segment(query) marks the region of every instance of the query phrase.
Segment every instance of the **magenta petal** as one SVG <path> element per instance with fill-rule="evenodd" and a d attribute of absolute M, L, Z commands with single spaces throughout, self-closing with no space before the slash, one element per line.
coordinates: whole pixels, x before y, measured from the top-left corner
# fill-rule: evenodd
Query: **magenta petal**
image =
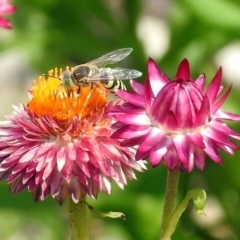
<path fill-rule="evenodd" d="M 189 132 L 191 133 L 187 133 L 186 135 L 190 140 L 193 144 L 201 148 L 204 148 L 205 146 L 204 142 L 203 141 L 203 137 L 200 133 L 196 132 Z"/>
<path fill-rule="evenodd" d="M 143 141 L 139 147 L 140 152 L 141 151 L 143 151 L 150 150 L 148 149 L 155 147 L 153 146 L 162 141 L 162 139 L 167 135 L 164 132 L 159 129 L 155 127 L 153 127 L 146 135 Z"/>
<path fill-rule="evenodd" d="M 57 160 L 57 168 L 59 172 L 61 172 L 65 164 L 66 158 L 65 152 L 65 148 L 63 147 L 57 151 L 57 156 L 56 154 Z"/>
<path fill-rule="evenodd" d="M 167 144 L 166 145 L 167 141 L 167 140 L 160 142 L 152 148 L 151 152 L 149 156 L 151 165 L 154 167 L 156 167 L 162 160 L 163 162 L 163 158 L 168 151 L 169 150 Z"/>
<path fill-rule="evenodd" d="M 199 149 L 195 149 L 194 156 L 194 161 L 197 167 L 202 171 L 204 169 L 206 156 L 205 152 Z"/>
<path fill-rule="evenodd" d="M 201 92 L 203 92 L 205 83 L 205 74 L 201 74 L 195 81 L 195 83 L 198 87 Z"/>
<path fill-rule="evenodd" d="M 190 79 L 190 68 L 188 60 L 186 59 L 187 58 L 183 59 L 179 66 L 176 74 L 175 79 Z"/>
<path fill-rule="evenodd" d="M 205 136 L 207 136 L 213 140 L 213 142 L 219 142 L 228 146 L 233 149 L 238 149 L 238 146 L 229 140 L 229 136 L 219 131 L 212 128 L 208 128 L 208 129 L 205 134 L 207 135 Z"/>
<path fill-rule="evenodd" d="M 232 121 L 240 121 L 240 115 L 234 114 L 235 113 L 230 113 L 226 111 L 220 110 L 220 109 L 215 113 L 215 117 L 220 119 Z"/>
<path fill-rule="evenodd" d="M 177 154 L 181 162 L 186 163 L 187 163 L 187 162 L 189 158 L 189 146 L 190 144 L 186 141 L 186 137 L 183 135 L 178 135 L 175 137 L 173 137 L 173 143 L 175 147 Z"/>
<path fill-rule="evenodd" d="M 146 109 L 149 109 L 151 105 L 152 101 L 152 96 L 151 98 L 152 92 L 151 88 L 150 83 L 148 76 L 145 83 L 145 87 L 144 91 L 145 90 L 144 92 Z"/>
<path fill-rule="evenodd" d="M 232 86 L 230 86 L 226 93 L 216 102 L 215 102 L 211 108 L 211 110 L 212 114 L 216 114 L 215 113 L 223 104 L 227 98 L 231 91 Z"/>
<path fill-rule="evenodd" d="M 208 86 L 205 92 L 205 93 L 208 97 L 209 99 L 210 105 L 212 105 L 216 99 L 219 89 L 221 81 L 222 75 L 222 68 L 220 67 L 218 71 Z"/>
<path fill-rule="evenodd" d="M 149 58 L 148 65 L 148 71 L 149 79 L 152 91 L 153 91 L 154 96 L 157 96 L 158 93 L 162 88 L 165 84 L 169 82 L 169 78 L 163 73 L 161 72 L 153 59 Z"/>
<path fill-rule="evenodd" d="M 117 121 L 124 122 L 125 124 L 142 125 L 150 125 L 151 123 L 150 119 L 149 118 L 146 113 L 137 114 L 131 113 L 129 113 L 127 114 L 123 112 L 116 115 L 114 115 L 114 117 Z"/>
<path fill-rule="evenodd" d="M 174 148 L 173 149 L 172 145 L 170 149 L 172 149 L 166 153 L 165 158 L 165 163 L 168 169 L 172 171 L 173 170 L 179 165 L 179 159 L 177 154 Z"/>
<path fill-rule="evenodd" d="M 9 14 L 13 13 L 16 9 L 17 8 L 13 6 L 8 4 L 3 3 L 3 5 L 0 1 L 0 14 Z"/>
<path fill-rule="evenodd" d="M 128 125 L 116 131 L 112 136 L 112 138 L 129 139 L 141 136 L 147 134 L 149 131 L 150 127 L 148 126 L 142 125 L 144 126 L 138 125 Z"/>
<path fill-rule="evenodd" d="M 194 123 L 193 122 L 193 127 L 196 128 L 200 126 L 204 126 L 206 122 L 210 116 L 209 117 L 210 112 L 210 108 L 209 101 L 207 96 L 204 96 L 201 106 L 200 111 L 199 109 L 198 115 Z"/>
<path fill-rule="evenodd" d="M 137 94 L 142 95 L 144 94 L 144 84 L 138 82 L 134 80 L 130 80 L 130 84 L 133 89 Z"/>
<path fill-rule="evenodd" d="M 142 136 L 133 138 L 129 139 L 126 139 L 121 142 L 121 146 L 126 147 L 131 147 L 139 144 L 143 141 L 144 137 L 145 136 Z"/>
<path fill-rule="evenodd" d="M 168 112 L 169 114 L 169 109 L 173 100 L 174 95 L 174 91 L 170 91 L 173 90 L 174 90 L 171 86 L 170 87 L 166 87 L 162 89 L 162 90 L 157 96 L 154 100 L 150 109 L 150 112 L 153 117 L 158 121 L 156 122 L 163 122 L 167 116 Z"/>
<path fill-rule="evenodd" d="M 145 151 L 137 151 L 135 158 L 138 162 L 138 160 L 143 160 L 149 158 L 149 157 L 151 150 L 152 149 L 149 149 Z"/>
<path fill-rule="evenodd" d="M 173 113 L 174 112 L 169 112 L 168 116 L 169 117 L 165 119 L 163 123 L 164 123 L 164 126 L 168 127 L 170 129 L 179 129 L 180 127 L 178 124 L 176 117 Z"/>
<path fill-rule="evenodd" d="M 205 146 L 207 146 L 203 149 L 210 158 L 214 161 L 219 164 L 222 164 L 221 158 L 216 147 L 216 146 L 211 139 L 207 138 L 204 140 L 206 141 Z"/>
<path fill-rule="evenodd" d="M 7 19 L 3 18 L 0 16 L 0 27 L 8 29 L 11 29 L 12 27 L 12 26 Z"/>
<path fill-rule="evenodd" d="M 216 145 L 221 149 L 227 153 L 231 155 L 234 155 L 233 149 L 228 146 L 226 146 L 226 145 L 219 142 L 216 142 Z"/>
<path fill-rule="evenodd" d="M 137 151 L 136 158 L 136 160 L 143 159 L 148 157 L 146 156 L 143 158 L 144 154 L 145 156 L 144 152 L 148 152 L 152 148 L 158 143 L 162 141 L 162 140 L 165 136 L 165 133 L 161 131 L 157 128 L 152 128 L 146 135 L 144 139 L 141 143 Z"/>
<path fill-rule="evenodd" d="M 226 124 L 218 121 L 213 120 L 211 124 L 211 128 L 215 129 L 225 134 L 226 135 L 228 135 L 236 139 L 240 140 L 240 133 L 238 133 L 229 128 Z"/>
<path fill-rule="evenodd" d="M 143 107 L 145 106 L 145 104 L 144 100 L 141 95 L 133 93 L 129 93 L 125 91 L 121 90 L 117 90 L 116 93 L 117 95 L 126 101 L 130 102 L 131 103 L 138 106 Z"/>

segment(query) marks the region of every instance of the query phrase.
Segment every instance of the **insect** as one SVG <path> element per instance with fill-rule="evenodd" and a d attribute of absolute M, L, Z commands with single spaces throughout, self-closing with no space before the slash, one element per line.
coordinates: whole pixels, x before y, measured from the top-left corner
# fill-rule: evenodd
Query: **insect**
<path fill-rule="evenodd" d="M 107 68 L 104 66 L 116 63 L 122 60 L 126 57 L 132 52 L 133 48 L 122 48 L 124 49 L 119 49 L 106 54 L 98 58 L 87 63 L 75 66 L 72 71 L 66 70 L 63 73 L 61 79 L 62 83 L 60 84 L 58 88 L 62 86 L 64 87 L 69 97 L 76 85 L 78 88 L 77 93 L 79 94 L 82 87 L 91 87 L 98 82 L 102 83 L 104 87 L 112 93 L 117 89 L 126 90 L 125 86 L 122 81 L 139 77 L 143 74 L 139 71 L 134 69 L 118 68 Z"/>

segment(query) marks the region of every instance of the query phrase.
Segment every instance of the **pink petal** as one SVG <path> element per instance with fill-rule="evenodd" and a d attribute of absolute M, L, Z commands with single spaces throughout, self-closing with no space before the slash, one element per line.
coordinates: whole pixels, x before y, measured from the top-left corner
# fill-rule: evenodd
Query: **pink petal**
<path fill-rule="evenodd" d="M 152 101 L 152 92 L 149 79 L 148 76 L 145 83 L 144 96 L 144 97 L 146 108 L 147 109 L 149 109 L 151 105 Z"/>
<path fill-rule="evenodd" d="M 187 162 L 189 158 L 189 147 L 190 145 L 187 140 L 185 136 L 183 135 L 175 135 L 177 136 L 173 137 L 173 143 L 175 147 L 176 151 L 180 161 L 183 163 L 187 163 Z"/>
<path fill-rule="evenodd" d="M 186 59 L 187 58 L 183 59 L 179 66 L 176 74 L 175 79 L 181 79 L 185 80 L 190 79 L 190 69 L 188 60 Z"/>
<path fill-rule="evenodd" d="M 227 147 L 226 145 L 219 142 L 214 143 L 221 149 L 227 153 L 231 155 L 234 155 L 234 153 L 232 149 L 232 147 L 231 149 L 228 145 Z"/>
<path fill-rule="evenodd" d="M 8 29 L 11 29 L 12 27 L 12 26 L 7 19 L 3 18 L 0 16 L 0 27 Z"/>
<path fill-rule="evenodd" d="M 163 158 L 165 155 L 169 150 L 167 145 L 167 141 L 163 141 L 161 142 L 160 142 L 152 148 L 152 150 L 149 157 L 151 165 L 154 167 L 156 167 L 162 160 L 163 162 Z"/>
<path fill-rule="evenodd" d="M 168 169 L 172 171 L 173 170 L 179 165 L 179 158 L 175 149 L 173 146 L 170 146 L 168 151 L 167 152 L 165 156 L 165 163 Z"/>
<path fill-rule="evenodd" d="M 208 128 L 206 132 L 205 130 L 205 135 L 208 136 L 209 140 L 210 138 L 214 141 L 211 142 L 219 142 L 228 146 L 233 149 L 238 149 L 238 146 L 234 144 L 234 143 L 229 140 L 229 136 L 213 128 Z"/>
<path fill-rule="evenodd" d="M 205 152 L 198 148 L 196 150 L 195 148 L 194 155 L 194 161 L 197 167 L 202 171 L 204 168 L 205 164 L 206 156 Z"/>
<path fill-rule="evenodd" d="M 144 84 L 140 83 L 139 82 L 134 80 L 130 80 L 130 84 L 133 89 L 137 94 L 142 95 L 144 94 Z"/>
<path fill-rule="evenodd" d="M 216 146 L 211 139 L 207 138 L 205 138 L 205 148 L 203 149 L 206 154 L 215 162 L 219 164 L 222 164 L 221 158 L 219 154 Z"/>
<path fill-rule="evenodd" d="M 142 113 L 140 114 L 136 113 L 136 115 L 133 111 L 133 113 L 125 113 L 123 112 L 116 115 L 114 114 L 111 115 L 118 121 L 122 122 L 126 124 L 141 125 L 151 125 L 151 122 L 149 118 L 146 113 Z"/>
<path fill-rule="evenodd" d="M 128 125 L 114 132 L 114 135 L 113 133 L 112 138 L 118 139 L 128 139 L 137 137 L 142 136 L 148 133 L 151 127 L 143 125 Z"/>
<path fill-rule="evenodd" d="M 219 131 L 236 139 L 240 140 L 240 134 L 236 132 L 231 129 L 224 123 L 214 120 L 211 122 L 211 126 L 210 124 L 211 128 L 212 128 Z"/>
<path fill-rule="evenodd" d="M 240 115 L 239 115 L 225 111 L 219 109 L 214 115 L 215 118 L 220 119 L 232 121 L 240 121 Z"/>
<path fill-rule="evenodd" d="M 201 148 L 204 148 L 205 146 L 205 144 L 204 144 L 202 135 L 198 132 L 190 132 L 186 134 L 186 135 L 193 144 Z"/>
<path fill-rule="evenodd" d="M 126 147 L 132 147 L 132 146 L 140 144 L 143 140 L 145 136 L 141 136 L 139 137 L 128 139 L 126 139 L 121 142 L 121 146 Z"/>
<path fill-rule="evenodd" d="M 210 108 L 209 101 L 207 96 L 204 96 L 202 103 L 200 108 L 196 119 L 194 123 L 193 124 L 193 128 L 196 128 L 200 126 L 204 126 L 209 117 L 210 112 Z"/>
<path fill-rule="evenodd" d="M 148 72 L 150 83 L 154 96 L 157 96 L 158 92 L 162 89 L 163 86 L 169 82 L 169 79 L 165 74 L 161 72 L 153 59 L 149 58 L 148 65 Z"/>
<path fill-rule="evenodd" d="M 153 127 L 146 135 L 144 139 L 140 145 L 137 151 L 136 158 L 136 160 L 144 159 L 148 157 L 147 156 L 143 157 L 144 154 L 145 156 L 144 152 L 148 152 L 152 148 L 158 143 L 162 141 L 162 140 L 165 136 L 165 133 L 160 130 L 161 129 L 155 128 Z"/>
<path fill-rule="evenodd" d="M 201 92 L 203 92 L 205 83 L 205 74 L 201 74 L 195 81 L 195 83 L 198 87 Z"/>
<path fill-rule="evenodd" d="M 59 172 L 61 172 L 65 164 L 66 159 L 65 148 L 63 147 L 61 147 L 57 152 L 56 156 L 57 160 L 57 168 Z"/>
<path fill-rule="evenodd" d="M 221 81 L 222 75 L 222 68 L 220 67 L 216 74 L 208 86 L 205 92 L 205 93 L 208 97 L 209 99 L 210 105 L 212 105 L 216 99 L 219 89 Z"/>
<path fill-rule="evenodd" d="M 230 86 L 230 87 L 224 95 L 216 102 L 215 102 L 211 108 L 211 113 L 214 114 L 215 114 L 215 113 L 223 104 L 227 98 L 231 91 L 232 86 Z"/>
<path fill-rule="evenodd" d="M 16 9 L 17 8 L 13 6 L 8 4 L 2 4 L 0 1 L 0 14 L 9 14 L 13 13 Z"/>
<path fill-rule="evenodd" d="M 143 98 L 142 95 L 137 94 L 133 93 L 130 93 L 123 90 L 117 90 L 116 93 L 117 95 L 126 101 L 127 101 L 133 104 L 141 107 L 145 107 L 145 103 Z"/>

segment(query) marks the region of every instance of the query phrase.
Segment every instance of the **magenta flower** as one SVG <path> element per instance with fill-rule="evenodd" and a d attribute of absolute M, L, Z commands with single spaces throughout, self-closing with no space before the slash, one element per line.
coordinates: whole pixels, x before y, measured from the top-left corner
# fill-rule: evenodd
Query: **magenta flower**
<path fill-rule="evenodd" d="M 175 79 L 171 81 L 164 73 L 159 70 L 154 61 L 150 59 L 148 65 L 148 76 L 144 85 L 132 80 L 131 85 L 134 91 L 133 93 L 122 91 L 118 91 L 117 95 L 127 102 L 121 106 L 115 106 L 108 114 L 118 121 L 114 126 L 116 130 L 112 137 L 116 139 L 123 139 L 122 146 L 137 146 L 136 160 L 149 158 L 152 166 L 156 166 L 162 162 L 169 170 L 179 169 L 183 171 L 192 171 L 195 164 L 200 170 L 204 170 L 206 156 L 209 156 L 215 163 L 222 164 L 221 158 L 219 154 L 219 149 L 233 155 L 233 149 L 239 149 L 232 141 L 234 139 L 240 140 L 240 134 L 233 131 L 222 120 L 240 121 L 240 116 L 235 114 L 220 110 L 220 108 L 227 98 L 231 90 L 231 87 L 220 97 L 223 87 L 221 83 L 222 69 L 220 68 L 212 80 L 208 87 L 204 90 L 205 78 L 204 74 L 200 75 L 195 81 L 191 79 L 188 60 L 184 59 L 180 64 Z"/>
<path fill-rule="evenodd" d="M 57 91 L 60 82 L 57 78 L 49 77 L 46 81 L 44 77 L 40 77 L 38 83 L 35 83 L 30 93 L 30 99 L 27 105 L 16 107 L 12 115 L 8 117 L 8 120 L 0 123 L 0 180 L 6 180 L 10 185 L 10 192 L 17 193 L 26 188 L 33 193 L 34 201 L 44 200 L 47 196 L 51 195 L 61 204 L 69 195 L 74 202 L 78 202 L 81 197 L 87 195 L 93 198 L 97 197 L 98 191 L 102 191 L 109 194 L 111 190 L 111 180 L 115 181 L 119 187 L 123 188 L 128 179 L 135 179 L 134 170 L 142 171 L 145 167 L 142 161 L 136 162 L 134 158 L 134 149 L 121 146 L 119 140 L 115 140 L 110 137 L 113 132 L 111 128 L 112 120 L 105 113 L 105 109 L 109 107 L 107 100 L 107 94 L 105 88 L 100 85 L 91 89 L 86 87 L 81 89 L 81 95 L 74 94 L 69 97 L 65 93 L 63 88 Z"/>
<path fill-rule="evenodd" d="M 6 19 L 1 16 L 1 15 L 8 14 L 12 14 L 14 11 L 15 13 L 16 7 L 9 4 L 9 0 L 0 0 L 0 27 L 4 28 L 8 28 L 8 29 L 12 28 L 12 25 L 8 22 L 10 21 Z"/>

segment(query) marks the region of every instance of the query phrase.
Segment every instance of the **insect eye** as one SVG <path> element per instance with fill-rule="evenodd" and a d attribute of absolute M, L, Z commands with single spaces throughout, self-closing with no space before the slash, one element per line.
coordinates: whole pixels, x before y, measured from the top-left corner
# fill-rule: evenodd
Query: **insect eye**
<path fill-rule="evenodd" d="M 73 71 L 73 72 L 72 74 L 75 79 L 81 79 L 85 77 L 86 75 L 87 77 L 90 71 L 90 68 L 87 66 L 81 66 L 77 68 Z"/>

